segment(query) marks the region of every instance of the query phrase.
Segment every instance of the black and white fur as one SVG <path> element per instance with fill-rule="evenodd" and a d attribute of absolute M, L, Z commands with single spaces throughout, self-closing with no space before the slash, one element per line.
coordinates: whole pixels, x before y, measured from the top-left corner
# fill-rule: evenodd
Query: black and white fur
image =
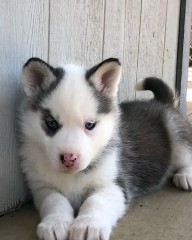
<path fill-rule="evenodd" d="M 112 229 L 120 218 L 125 214 L 131 201 L 137 197 L 162 187 L 168 177 L 172 176 L 175 185 L 186 190 L 192 190 L 192 130 L 189 124 L 173 106 L 173 95 L 168 86 L 158 79 L 148 78 L 136 86 L 138 90 L 152 90 L 155 96 L 153 100 L 125 102 L 119 105 L 117 99 L 118 87 L 121 76 L 121 65 L 117 59 L 108 59 L 88 70 L 75 65 L 65 65 L 61 68 L 54 68 L 38 58 L 31 58 L 25 65 L 23 69 L 23 84 L 26 97 L 23 103 L 21 113 L 21 124 L 23 136 L 22 154 L 23 158 L 22 167 L 27 179 L 33 195 L 35 204 L 41 216 L 41 222 L 38 226 L 37 231 L 39 239 L 50 240 L 108 240 Z M 78 157 L 73 167 L 68 168 L 64 166 L 60 156 L 66 152 L 75 153 Z M 46 124 L 46 117 L 54 119 L 58 123 L 56 131 L 50 130 Z M 94 122 L 97 126 L 92 130 L 84 129 L 86 122 Z"/>

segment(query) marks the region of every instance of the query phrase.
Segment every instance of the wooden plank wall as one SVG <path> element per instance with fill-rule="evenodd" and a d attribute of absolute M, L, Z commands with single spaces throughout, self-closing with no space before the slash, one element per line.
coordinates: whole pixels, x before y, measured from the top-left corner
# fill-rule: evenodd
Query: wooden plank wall
<path fill-rule="evenodd" d="M 21 0 L 16 1 L 12 0 L 1 0 L 0 11 L 0 27 L 1 31 L 0 40 L 0 153 L 0 214 L 16 206 L 25 199 L 25 189 L 22 176 L 20 172 L 15 136 L 16 128 L 16 109 L 22 96 L 20 84 L 20 73 L 23 65 L 29 57 L 36 56 L 48 61 L 54 65 L 75 62 L 89 67 L 108 57 L 117 57 L 121 60 L 123 67 L 123 77 L 120 88 L 119 99 L 122 100 L 145 96 L 134 92 L 134 87 L 136 82 L 146 76 L 155 75 L 162 77 L 173 89 L 175 82 L 175 74 L 177 51 L 177 42 L 180 0 L 72 0 L 27 0 L 29 1 Z"/>
<path fill-rule="evenodd" d="M 38 56 L 46 60 L 48 56 L 48 23 L 49 3 L 43 0 L 20 1 L 8 0 L 2 0 L 0 6 L 0 27 L 1 31 L 0 40 L 0 214 L 10 209 L 15 207 L 23 201 L 25 197 L 25 189 L 19 165 L 19 160 L 17 156 L 16 135 L 16 111 L 21 97 L 20 78 L 20 74 L 23 63 L 30 57 L 33 55 Z"/>

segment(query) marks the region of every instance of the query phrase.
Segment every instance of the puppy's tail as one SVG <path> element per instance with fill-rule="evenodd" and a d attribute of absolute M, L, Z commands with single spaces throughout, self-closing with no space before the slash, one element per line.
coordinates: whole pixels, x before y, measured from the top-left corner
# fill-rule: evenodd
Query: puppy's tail
<path fill-rule="evenodd" d="M 160 79 L 153 77 L 150 77 L 146 78 L 142 81 L 137 83 L 135 87 L 135 89 L 139 91 L 148 90 L 152 91 L 154 95 L 155 100 L 156 100 L 164 104 L 172 105 L 173 107 L 174 103 L 174 96 L 173 92 L 165 82 L 164 82 Z"/>

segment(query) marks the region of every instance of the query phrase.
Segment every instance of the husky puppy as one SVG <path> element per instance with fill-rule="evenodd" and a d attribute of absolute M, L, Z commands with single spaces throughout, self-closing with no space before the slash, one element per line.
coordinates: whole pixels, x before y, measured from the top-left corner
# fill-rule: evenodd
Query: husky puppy
<path fill-rule="evenodd" d="M 173 106 L 173 93 L 162 80 L 151 78 L 147 78 L 136 86 L 138 90 L 149 90 L 153 92 L 154 100 L 124 102 L 119 105 L 117 100 L 118 88 L 121 77 L 121 66 L 118 59 L 112 58 L 106 60 L 88 70 L 75 65 L 66 65 L 61 68 L 55 68 L 37 58 L 30 58 L 23 68 L 23 85 L 26 96 L 22 106 L 21 115 L 21 126 L 24 137 L 21 151 L 23 156 L 22 167 L 33 195 L 35 204 L 40 213 L 41 221 L 37 229 L 38 239 L 49 240 L 108 240 L 112 229 L 120 218 L 125 214 L 131 201 L 137 197 L 162 187 L 168 177 L 172 176 L 176 186 L 187 190 L 192 190 L 192 130 L 190 125 Z"/>

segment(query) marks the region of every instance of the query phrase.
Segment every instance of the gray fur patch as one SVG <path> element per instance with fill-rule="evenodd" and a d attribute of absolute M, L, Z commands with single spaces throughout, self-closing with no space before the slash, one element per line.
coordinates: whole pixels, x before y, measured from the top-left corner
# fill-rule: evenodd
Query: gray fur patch
<path fill-rule="evenodd" d="M 145 194 L 161 187 L 165 181 L 165 175 L 167 175 L 167 171 L 170 167 L 171 163 L 171 145 L 170 138 L 164 120 L 164 116 L 166 109 L 166 107 L 156 101 L 137 101 L 124 103 L 120 105 L 122 113 L 121 118 L 120 134 L 122 143 L 120 147 L 120 167 L 118 179 L 122 186 L 127 186 L 124 192 L 130 193 L 135 197 Z"/>
<path fill-rule="evenodd" d="M 52 137 L 60 130 L 62 126 L 61 125 L 58 120 L 55 119 L 55 120 L 57 124 L 57 128 L 55 130 L 49 129 L 46 125 L 45 120 L 47 117 L 51 117 L 53 118 L 51 113 L 49 109 L 47 109 L 39 108 L 39 109 L 41 113 L 42 124 L 41 125 L 43 129 L 47 136 Z"/>
<path fill-rule="evenodd" d="M 112 112 L 114 108 L 114 104 L 113 100 L 108 97 L 101 92 L 97 91 L 97 90 L 94 86 L 90 81 L 87 81 L 88 86 L 89 86 L 91 91 L 93 92 L 94 96 L 99 104 L 98 109 L 99 110 L 97 110 L 99 114 L 106 114 Z"/>
<path fill-rule="evenodd" d="M 111 112 L 111 110 L 112 112 L 114 108 L 114 104 L 112 100 L 103 94 L 95 90 L 94 91 L 94 95 L 96 98 L 99 104 L 98 109 L 98 113 L 101 114 L 106 114 Z"/>
<path fill-rule="evenodd" d="M 166 112 L 165 119 L 167 127 L 169 131 L 173 136 L 174 134 L 174 139 L 171 140 L 177 140 L 177 142 L 179 142 L 185 145 L 189 145 L 188 146 L 192 151 L 192 127 L 190 123 L 188 121 L 186 116 L 182 116 L 178 110 L 174 108 L 170 108 L 169 111 Z"/>

